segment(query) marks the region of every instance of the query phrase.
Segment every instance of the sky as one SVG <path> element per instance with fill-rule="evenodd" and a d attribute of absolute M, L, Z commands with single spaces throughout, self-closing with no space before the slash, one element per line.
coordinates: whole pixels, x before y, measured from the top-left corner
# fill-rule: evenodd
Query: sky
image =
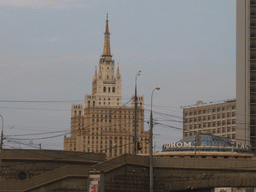
<path fill-rule="evenodd" d="M 64 134 L 68 136 L 70 130 L 71 104 L 83 104 L 85 94 L 91 94 L 92 79 L 94 75 L 94 67 L 98 66 L 100 57 L 103 52 L 106 12 L 109 17 L 109 23 L 111 52 L 116 65 L 119 62 L 122 79 L 122 91 L 123 103 L 127 102 L 134 93 L 135 81 L 135 76 L 138 70 L 143 70 L 137 80 L 139 95 L 144 95 L 145 101 L 145 121 L 149 121 L 149 114 L 152 90 L 156 87 L 160 87 L 160 91 L 155 91 L 153 96 L 154 138 L 156 145 L 156 151 L 160 150 L 163 143 L 175 142 L 182 139 L 182 106 L 190 106 L 201 100 L 207 104 L 235 98 L 236 84 L 236 61 L 235 57 L 236 33 L 236 0 L 230 0 L 127 0 L 0 0 L 0 75 L 1 94 L 0 99 L 0 113 L 4 120 L 4 148 L 39 148 L 40 143 L 43 149 L 53 149 L 62 150 Z M 145 130 L 149 129 L 145 122 Z"/>

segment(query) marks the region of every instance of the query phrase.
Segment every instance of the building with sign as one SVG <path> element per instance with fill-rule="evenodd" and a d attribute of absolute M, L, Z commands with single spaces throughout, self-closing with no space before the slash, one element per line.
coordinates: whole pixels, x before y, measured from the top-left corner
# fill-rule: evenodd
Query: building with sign
<path fill-rule="evenodd" d="M 117 64 L 116 74 L 115 71 L 115 64 L 111 54 L 110 45 L 110 35 L 109 30 L 108 19 L 107 17 L 103 53 L 99 62 L 99 71 L 95 66 L 95 72 L 92 83 L 92 94 L 85 94 L 84 106 L 79 104 L 77 105 L 72 105 L 71 114 L 71 137 L 64 137 L 64 150 L 90 152 L 101 153 L 105 153 L 109 159 L 125 153 L 133 153 L 134 149 L 134 129 L 136 124 L 137 140 L 140 144 L 140 149 L 137 154 L 149 154 L 149 145 L 148 141 L 149 137 L 149 131 L 144 131 L 144 96 L 137 96 L 137 123 L 134 122 L 135 102 L 134 96 L 131 97 L 131 106 L 123 105 L 122 102 L 122 96 L 121 92 L 122 86 L 121 75 L 119 69 L 119 64 Z"/>
<path fill-rule="evenodd" d="M 236 100 L 228 100 L 215 104 L 205 105 L 205 103 L 201 101 L 197 102 L 195 107 L 185 107 L 183 110 L 183 138 L 190 137 L 196 135 L 201 132 L 208 132 L 214 135 L 225 137 L 231 139 L 235 142 L 237 130 L 236 127 L 237 126 L 236 121 Z"/>
<path fill-rule="evenodd" d="M 183 158 L 224 158 L 245 159 L 254 157 L 251 151 L 251 146 L 247 145 L 244 143 L 233 142 L 233 141 L 227 138 L 214 135 L 207 133 L 199 133 L 199 134 L 186 138 L 174 143 L 170 143 L 164 144 L 162 148 L 162 152 L 154 154 L 156 156 L 166 157 Z"/>
<path fill-rule="evenodd" d="M 104 191 L 105 192 L 148 192 L 150 184 L 149 179 L 150 170 L 149 167 L 150 162 L 149 157 L 139 155 L 125 154 L 105 161 L 105 154 L 101 153 L 93 153 L 70 151 L 40 150 L 4 149 L 1 152 L 0 181 L 0 192 L 60 192 Z M 154 192 L 169 192 L 173 191 L 202 192 L 223 192 L 231 187 L 233 192 L 238 191 L 252 191 L 256 186 L 256 174 L 255 159 L 229 159 L 219 158 L 213 159 L 207 158 L 174 158 L 154 156 Z"/>

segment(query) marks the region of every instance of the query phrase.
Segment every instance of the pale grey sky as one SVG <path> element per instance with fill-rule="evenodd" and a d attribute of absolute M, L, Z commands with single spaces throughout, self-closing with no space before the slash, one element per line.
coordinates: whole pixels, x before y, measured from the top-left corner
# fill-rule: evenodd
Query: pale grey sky
<path fill-rule="evenodd" d="M 206 102 L 235 98 L 235 54 L 236 0 L 230 0 L 128 0 L 0 0 L 0 23 L 2 27 L 0 33 L 0 69 L 1 91 L 0 113 L 4 118 L 4 132 L 7 138 L 4 143 L 6 148 L 11 146 L 18 147 L 18 145 L 7 141 L 14 134 L 17 139 L 31 138 L 31 141 L 21 139 L 20 143 L 42 143 L 42 148 L 49 149 L 63 149 L 63 134 L 68 133 L 70 129 L 70 109 L 72 104 L 83 103 L 85 93 L 91 94 L 91 84 L 94 73 L 94 67 L 98 65 L 99 59 L 103 51 L 103 45 L 106 13 L 109 13 L 109 24 L 111 36 L 111 51 L 116 64 L 120 63 L 120 72 L 122 76 L 123 104 L 127 101 L 134 92 L 135 73 L 141 68 L 142 72 L 138 80 L 138 93 L 145 96 L 145 120 L 149 120 L 150 99 L 151 93 L 154 88 L 158 86 L 162 89 L 154 93 L 153 110 L 169 115 L 154 113 L 155 119 L 164 124 L 182 128 L 182 122 L 174 123 L 173 120 L 182 121 L 182 111 L 179 107 L 194 104 L 199 100 Z M 162 143 L 177 141 L 182 138 L 182 131 L 157 124 L 155 128 L 157 147 L 161 147 Z M 6 101 L 65 101 L 67 102 L 8 102 Z M 36 134 L 25 137 L 21 134 Z M 176 116 L 181 118 L 172 118 Z"/>

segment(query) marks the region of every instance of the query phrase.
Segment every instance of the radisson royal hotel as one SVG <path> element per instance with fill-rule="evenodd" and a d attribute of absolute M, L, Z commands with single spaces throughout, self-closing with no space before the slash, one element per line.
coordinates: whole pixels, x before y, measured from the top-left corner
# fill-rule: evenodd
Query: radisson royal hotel
<path fill-rule="evenodd" d="M 134 96 L 131 97 L 131 107 L 122 104 L 121 101 L 122 98 L 121 91 L 122 86 L 121 75 L 119 71 L 119 64 L 117 64 L 116 74 L 114 61 L 112 58 L 110 47 L 110 37 L 108 21 L 108 16 L 106 20 L 106 25 L 103 54 L 100 59 L 99 64 L 99 71 L 95 66 L 95 72 L 92 83 L 92 94 L 89 95 L 85 94 L 84 106 L 79 104 L 75 105 L 72 105 L 71 114 L 71 137 L 64 137 L 64 150 L 101 153 L 105 153 L 108 159 L 127 153 L 133 153 L 134 149 L 134 130 L 135 126 L 134 119 L 135 105 Z M 144 131 L 144 96 L 137 96 L 137 132 L 137 140 L 140 144 L 141 149 L 137 153 L 142 155 L 149 154 L 149 131 Z"/>

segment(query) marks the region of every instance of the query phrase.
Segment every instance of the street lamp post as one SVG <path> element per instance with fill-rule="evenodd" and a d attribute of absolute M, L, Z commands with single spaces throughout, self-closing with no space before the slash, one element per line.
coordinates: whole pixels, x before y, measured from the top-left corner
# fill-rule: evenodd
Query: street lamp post
<path fill-rule="evenodd" d="M 157 88 L 153 89 L 151 96 L 151 107 L 150 122 L 150 192 L 153 192 L 153 153 L 152 155 L 153 151 L 151 150 L 153 150 L 152 146 L 153 148 L 153 117 L 152 108 L 153 98 L 153 94 L 155 90 L 160 90 L 160 87 L 155 87 Z"/>
<path fill-rule="evenodd" d="M 140 75 L 141 71 L 140 69 L 136 74 L 135 79 L 135 99 L 134 97 L 135 102 L 134 111 L 135 109 L 134 113 L 135 115 L 134 122 L 135 120 L 134 125 L 134 155 L 136 155 L 137 151 L 136 153 L 137 147 L 137 77 Z"/>
<path fill-rule="evenodd" d="M 3 138 L 4 140 L 3 135 L 4 121 L 2 115 L 0 115 L 0 116 L 2 120 L 2 128 L 1 135 L 0 148 L 0 167 L 2 164 L 2 152 Z"/>

